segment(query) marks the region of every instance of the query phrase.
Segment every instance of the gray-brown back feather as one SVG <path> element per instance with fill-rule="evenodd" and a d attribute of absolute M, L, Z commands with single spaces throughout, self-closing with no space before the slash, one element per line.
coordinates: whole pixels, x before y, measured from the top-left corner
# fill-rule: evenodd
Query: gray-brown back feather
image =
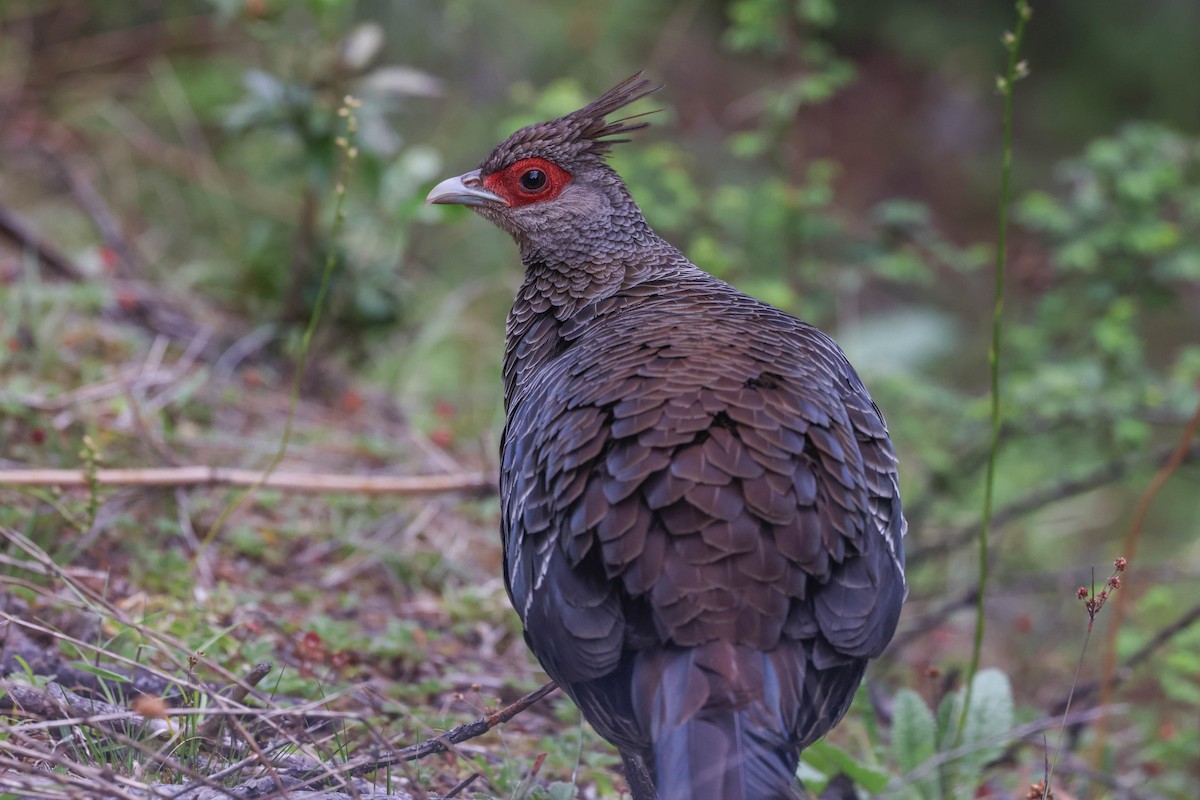
<path fill-rule="evenodd" d="M 720 642 L 778 655 L 781 674 L 792 676 L 783 739 L 793 749 L 817 739 L 843 715 L 867 659 L 879 655 L 893 633 L 903 595 L 901 515 L 894 454 L 883 419 L 840 350 L 826 335 L 698 270 L 671 249 L 659 254 L 659 266 L 560 320 L 552 303 L 517 302 L 510 318 L 505 370 L 507 420 L 503 446 L 503 522 L 509 586 L 532 647 L 552 676 L 598 717 L 620 719 L 605 736 L 645 750 L 647 733 L 628 697 L 614 704 L 592 686 L 625 674 L 636 655 Z M 528 273 L 526 287 L 538 280 L 536 267 Z"/>

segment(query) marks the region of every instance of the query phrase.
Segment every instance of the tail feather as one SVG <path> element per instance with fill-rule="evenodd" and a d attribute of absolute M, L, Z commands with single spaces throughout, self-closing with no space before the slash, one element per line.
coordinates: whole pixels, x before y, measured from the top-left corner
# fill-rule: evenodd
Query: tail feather
<path fill-rule="evenodd" d="M 797 796 L 794 791 L 796 759 L 777 748 L 778 742 L 765 741 L 746 729 L 746 713 L 731 712 L 718 717 L 694 718 L 683 725 L 660 735 L 655 744 L 654 754 L 658 800 L 794 800 Z"/>
<path fill-rule="evenodd" d="M 635 708 L 649 709 L 648 727 L 653 745 L 653 768 L 659 800 L 795 800 L 795 771 L 799 753 L 784 722 L 785 698 L 795 697 L 793 675 L 779 676 L 769 654 L 724 643 L 713 643 L 696 648 L 660 651 L 635 668 L 635 690 L 651 702 L 635 702 Z"/>

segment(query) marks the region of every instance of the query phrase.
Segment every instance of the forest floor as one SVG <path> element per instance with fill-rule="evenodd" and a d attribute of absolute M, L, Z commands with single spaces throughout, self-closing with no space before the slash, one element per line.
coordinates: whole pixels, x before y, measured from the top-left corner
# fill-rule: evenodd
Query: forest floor
<path fill-rule="evenodd" d="M 35 469 L 7 475 L 0 532 L 0 670 L 0 712 L 27 712 L 43 721 L 6 729 L 0 744 L 0 787 L 19 796 L 76 797 L 81 789 L 116 797 L 155 796 L 168 783 L 196 788 L 191 797 L 265 776 L 276 787 L 364 791 L 363 775 L 391 793 L 448 796 L 474 778 L 475 789 L 506 796 L 539 772 L 569 780 L 585 751 L 583 780 L 607 796 L 615 760 L 558 693 L 483 734 L 455 743 L 445 732 L 499 711 L 546 681 L 529 658 L 502 585 L 492 457 L 457 445 L 448 427 L 425 437 L 408 424 L 393 403 L 360 389 L 332 368 L 315 369 L 295 409 L 290 444 L 273 477 L 279 481 L 307 480 L 304 490 L 221 486 L 228 464 L 264 469 L 279 450 L 292 393 L 286 366 L 243 350 L 202 346 L 212 331 L 198 324 L 196 339 L 175 342 L 126 318 L 110 319 L 74 306 L 83 289 L 67 280 L 40 283 L 41 300 L 62 316 L 13 342 L 2 401 L 9 411 L 7 453 L 39 463 L 85 463 L 83 488 L 59 490 L 62 475 Z M 20 377 L 23 361 L 53 358 L 57 392 Z M 418 762 L 376 755 L 433 739 L 439 743 Z M 148 464 L 162 471 L 122 478 L 105 470 Z M 416 477 L 402 486 L 372 484 L 382 475 Z M 86 433 L 89 453 L 68 452 Z M 198 479 L 187 467 L 216 468 Z"/>

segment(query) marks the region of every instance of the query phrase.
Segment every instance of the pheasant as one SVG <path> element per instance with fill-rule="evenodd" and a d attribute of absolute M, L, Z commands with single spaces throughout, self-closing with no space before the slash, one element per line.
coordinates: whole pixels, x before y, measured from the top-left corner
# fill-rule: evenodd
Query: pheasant
<path fill-rule="evenodd" d="M 437 184 L 426 202 L 466 205 L 510 234 L 518 246 L 525 274 L 507 322 L 503 374 L 506 419 L 501 444 L 501 527 L 506 585 L 533 654 L 596 730 L 619 750 L 634 800 L 772 800 L 794 798 L 799 752 L 833 727 L 846 712 L 869 659 L 879 656 L 893 635 L 906 591 L 897 461 L 884 418 L 842 351 L 828 335 L 702 271 L 651 229 L 620 177 L 604 159 L 611 146 L 648 123 L 638 117 L 605 118 L 656 89 L 638 73 L 576 112 L 520 129 L 490 152 L 478 169 Z"/>

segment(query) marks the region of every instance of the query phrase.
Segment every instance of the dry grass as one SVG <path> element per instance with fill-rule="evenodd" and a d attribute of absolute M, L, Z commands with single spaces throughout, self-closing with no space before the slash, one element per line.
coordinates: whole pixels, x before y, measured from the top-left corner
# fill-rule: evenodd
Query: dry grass
<path fill-rule="evenodd" d="M 318 472 L 335 476 L 338 486 L 263 487 L 208 539 L 207 534 L 230 499 L 229 489 L 211 482 L 108 484 L 100 467 L 149 465 L 178 475 L 178 464 L 243 465 L 250 474 L 270 456 L 287 398 L 280 368 L 261 361 L 224 373 L 190 347 L 152 340 L 149 353 L 139 353 L 127 323 L 73 317 L 71 325 L 38 331 L 39 346 L 61 348 L 56 366 L 0 398 L 8 412 L 6 456 L 41 469 L 78 464 L 81 481 L 65 490 L 0 482 L 0 710 L 0 789 L 41 797 L 217 797 L 240 785 L 262 797 L 307 791 L 423 797 L 465 791 L 480 796 L 510 796 L 537 765 L 540 783 L 571 778 L 584 734 L 594 771 L 581 773 L 581 782 L 606 793 L 614 780 L 610 757 L 562 697 L 541 702 L 495 730 L 496 714 L 545 680 L 527 655 L 501 583 L 490 460 L 435 443 L 408 425 L 392 403 L 349 386 L 332 395 L 306 394 L 297 409 L 295 442 L 282 468 L 308 482 Z M 403 491 L 355 494 L 352 489 L 389 482 Z M 96 352 L 129 356 L 123 365 L 96 364 Z"/>

